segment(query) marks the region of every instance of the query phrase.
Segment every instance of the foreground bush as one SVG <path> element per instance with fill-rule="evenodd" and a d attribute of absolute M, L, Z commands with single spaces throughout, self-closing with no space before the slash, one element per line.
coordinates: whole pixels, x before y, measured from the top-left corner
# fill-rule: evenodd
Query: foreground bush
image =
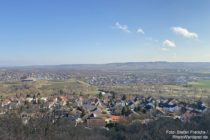
<path fill-rule="evenodd" d="M 51 123 L 48 118 L 33 119 L 29 121 L 29 125 L 23 125 L 21 119 L 14 114 L 7 114 L 0 117 L 0 139 L 3 140 L 166 140 L 171 139 L 170 135 L 166 134 L 166 130 L 206 130 L 210 131 L 210 114 L 207 114 L 201 118 L 198 117 L 193 119 L 192 118 L 192 122 L 184 123 L 179 120 L 176 120 L 168 118 L 163 118 L 148 124 L 149 125 L 143 125 L 139 123 L 135 123 L 127 126 L 120 124 L 112 126 L 109 131 L 102 129 L 97 128 L 93 129 L 87 129 L 81 126 L 79 127 L 74 127 L 74 123 L 69 121 L 70 120 L 62 119 L 58 120 L 55 124 Z M 210 138 L 209 134 L 208 135 Z"/>

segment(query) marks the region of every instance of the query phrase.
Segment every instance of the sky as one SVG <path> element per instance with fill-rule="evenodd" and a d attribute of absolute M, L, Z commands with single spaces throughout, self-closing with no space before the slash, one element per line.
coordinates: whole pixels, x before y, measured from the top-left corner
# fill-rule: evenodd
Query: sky
<path fill-rule="evenodd" d="M 156 61 L 185 62 L 210 62 L 210 0 L 5 0 L 0 1 L 0 66 L 31 65 L 45 65 L 68 64 L 93 64 L 119 62 L 141 62 Z"/>

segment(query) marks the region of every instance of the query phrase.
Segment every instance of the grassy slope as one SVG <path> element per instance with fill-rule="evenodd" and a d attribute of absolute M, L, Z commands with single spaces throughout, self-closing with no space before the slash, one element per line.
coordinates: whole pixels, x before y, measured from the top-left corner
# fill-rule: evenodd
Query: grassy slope
<path fill-rule="evenodd" d="M 97 87 L 92 86 L 82 81 L 77 80 L 59 81 L 45 81 L 41 80 L 43 81 L 38 81 L 29 83 L 15 82 L 0 83 L 0 95 L 5 96 L 9 96 L 17 94 L 15 93 L 28 94 L 35 94 L 39 92 L 40 92 L 42 96 L 46 96 L 52 94 L 59 93 L 61 89 L 64 93 L 87 94 L 94 94 L 98 93 L 98 91 Z M 152 96 L 161 96 L 168 97 L 187 98 L 194 97 L 196 96 L 198 98 L 202 97 L 206 97 L 210 95 L 210 80 L 208 81 L 200 81 L 188 83 L 193 86 L 191 87 L 184 87 L 173 85 L 149 85 L 135 84 L 127 86 L 123 85 L 115 86 L 110 86 L 101 88 L 99 89 L 103 89 L 118 92 L 116 93 L 134 94 L 138 94 Z M 202 91 L 203 89 L 207 90 L 203 93 Z"/>
<path fill-rule="evenodd" d="M 172 85 L 144 85 L 140 84 L 140 85 L 120 86 L 116 86 L 106 87 L 100 88 L 106 90 L 114 91 L 118 93 L 131 94 L 136 94 L 149 96 L 158 97 L 166 97 L 181 98 L 185 99 L 204 98 L 208 97 L 210 94 L 210 89 L 207 89 L 204 93 L 200 88 L 196 87 L 187 87 Z"/>
<path fill-rule="evenodd" d="M 4 82 L 0 83 L 0 96 L 9 96 L 17 94 L 15 93 L 28 94 L 35 94 L 39 92 L 42 96 L 51 95 L 49 94 L 59 93 L 60 89 L 61 90 L 65 93 L 70 93 L 81 94 L 79 93 L 86 94 L 95 94 L 98 92 L 96 87 L 90 85 L 84 82 L 76 80 L 60 81 L 47 81 L 41 80 L 43 81 L 38 81 L 26 83 L 20 82 Z"/>
<path fill-rule="evenodd" d="M 192 87 L 201 88 L 210 89 L 210 80 L 201 80 L 197 81 L 190 82 L 187 84 L 194 86 Z"/>

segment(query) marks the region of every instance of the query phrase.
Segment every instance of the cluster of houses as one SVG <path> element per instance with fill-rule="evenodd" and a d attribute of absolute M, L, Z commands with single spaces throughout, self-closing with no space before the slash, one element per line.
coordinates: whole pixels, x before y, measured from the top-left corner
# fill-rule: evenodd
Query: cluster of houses
<path fill-rule="evenodd" d="M 191 118 L 197 116 L 201 116 L 208 111 L 208 107 L 201 101 L 190 103 L 180 102 L 175 99 L 169 98 L 171 99 L 160 98 L 162 99 L 156 99 L 152 97 L 147 97 L 135 95 L 121 95 L 109 93 L 101 91 L 98 95 L 56 95 L 45 97 L 41 96 L 40 93 L 33 95 L 19 96 L 17 95 L 13 97 L 1 98 L 0 103 L 0 115 L 3 115 L 8 112 L 13 112 L 17 113 L 22 119 L 24 124 L 29 123 L 31 118 L 36 117 L 42 117 L 47 115 L 50 120 L 55 123 L 57 119 L 64 118 L 70 121 L 74 122 L 75 126 L 82 125 L 88 127 L 105 127 L 106 125 L 118 123 L 130 123 L 135 121 L 131 119 L 139 120 L 143 123 L 150 122 L 147 120 L 154 120 L 161 117 L 170 117 L 184 121 L 190 121 Z M 148 117 L 141 117 L 146 116 Z"/>
<path fill-rule="evenodd" d="M 0 67 L 0 81 L 22 81 L 26 82 L 30 81 L 34 81 L 35 79 L 40 80 L 66 80 L 70 79 L 70 74 L 62 71 L 55 71 L 37 70 L 31 69 L 26 70 L 22 69 L 1 69 Z"/>

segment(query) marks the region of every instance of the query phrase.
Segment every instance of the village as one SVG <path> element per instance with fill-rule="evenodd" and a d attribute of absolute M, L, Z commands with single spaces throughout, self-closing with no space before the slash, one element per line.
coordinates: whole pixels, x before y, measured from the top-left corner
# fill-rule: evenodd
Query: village
<path fill-rule="evenodd" d="M 139 83 L 144 84 L 151 84 L 155 85 L 160 84 L 185 85 L 189 81 L 205 79 L 207 80 L 210 79 L 209 74 L 203 73 L 187 71 L 184 69 L 176 69 L 172 71 L 168 70 L 163 71 L 156 69 L 141 69 L 141 71 L 135 70 L 129 70 L 125 69 L 119 70 L 112 70 L 112 68 L 105 71 L 98 68 L 93 68 L 89 70 L 85 69 L 77 68 L 78 69 L 70 68 L 67 66 L 62 69 L 57 69 L 57 66 L 51 67 L 44 66 L 46 67 L 35 67 L 5 68 L 0 68 L 0 82 L 20 81 L 29 77 L 32 77 L 37 80 L 68 80 L 73 78 L 78 80 L 82 80 L 91 85 L 99 86 L 114 85 L 126 85 Z M 107 66 L 102 66 L 104 70 Z M 126 68 L 126 64 L 125 65 Z"/>
<path fill-rule="evenodd" d="M 17 114 L 22 120 L 23 125 L 30 124 L 30 119 L 35 118 L 40 118 L 46 115 L 51 123 L 55 123 L 59 119 L 66 119 L 75 125 L 75 127 L 79 126 L 83 126 L 86 128 L 90 128 L 98 127 L 108 129 L 107 127 L 118 123 L 129 124 L 134 123 L 137 121 L 141 123 L 146 125 L 146 124 L 161 118 L 168 117 L 182 121 L 184 123 L 189 122 L 191 118 L 201 116 L 207 112 L 209 112 L 209 108 L 201 101 L 196 101 L 192 103 L 188 103 L 180 101 L 176 99 L 170 98 L 156 98 L 137 95 L 133 95 L 117 94 L 113 92 L 103 91 L 99 91 L 98 95 L 70 95 L 60 94 L 48 96 L 46 97 L 38 93 L 31 95 L 18 95 L 10 97 L 1 97 L 0 104 L 0 116 L 10 112 Z"/>

